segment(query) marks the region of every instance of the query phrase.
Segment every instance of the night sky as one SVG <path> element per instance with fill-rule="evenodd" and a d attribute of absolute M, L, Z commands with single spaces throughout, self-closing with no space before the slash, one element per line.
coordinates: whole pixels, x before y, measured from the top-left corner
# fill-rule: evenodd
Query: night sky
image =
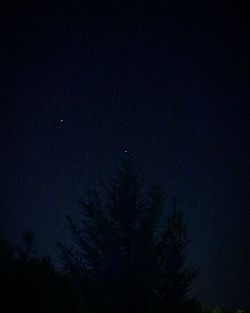
<path fill-rule="evenodd" d="M 73 1 L 66 5 L 59 5 L 36 1 L 13 2 L 5 10 L 1 10 L 1 138 L 1 189 L 0 228 L 13 244 L 19 244 L 22 233 L 29 229 L 36 233 L 36 244 L 39 254 L 50 254 L 56 262 L 56 241 L 69 241 L 64 218 L 66 212 L 78 218 L 79 198 L 87 187 L 96 186 L 100 180 L 112 176 L 126 149 L 131 153 L 144 173 L 146 185 L 157 181 L 165 187 L 170 197 L 176 196 L 180 208 L 184 210 L 188 221 L 191 242 L 188 251 L 189 259 L 199 270 L 200 274 L 193 288 L 204 305 L 218 305 L 241 308 L 250 307 L 250 222 L 249 99 L 248 82 L 250 47 L 246 8 L 221 5 L 199 1 L 203 4 L 184 4 L 179 1 L 154 1 L 154 5 L 106 1 L 101 3 Z"/>

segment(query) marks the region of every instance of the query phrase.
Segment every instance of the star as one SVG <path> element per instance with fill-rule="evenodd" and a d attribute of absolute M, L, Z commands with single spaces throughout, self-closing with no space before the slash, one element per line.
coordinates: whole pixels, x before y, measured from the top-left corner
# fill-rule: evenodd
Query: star
<path fill-rule="evenodd" d="M 64 120 L 62 119 L 60 121 L 62 124 Z"/>

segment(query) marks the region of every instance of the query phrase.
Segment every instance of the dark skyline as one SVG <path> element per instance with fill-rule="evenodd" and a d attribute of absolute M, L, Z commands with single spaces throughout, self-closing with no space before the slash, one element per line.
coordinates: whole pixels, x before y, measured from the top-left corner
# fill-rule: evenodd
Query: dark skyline
<path fill-rule="evenodd" d="M 126 149 L 132 154 L 144 174 L 147 183 L 160 182 L 166 189 L 170 197 L 175 195 L 180 207 L 185 211 L 190 227 L 189 259 L 200 271 L 195 288 L 203 304 L 231 307 L 249 307 L 250 280 L 249 261 L 250 214 L 249 177 L 249 76 L 249 34 L 244 8 L 206 4 L 189 6 L 173 1 L 159 1 L 154 5 L 124 4 L 108 2 L 104 5 L 77 1 L 73 1 L 67 5 L 32 4 L 28 2 L 10 5 L 3 13 L 1 43 L 2 66 L 1 75 L 1 205 L 0 214 L 2 231 L 15 244 L 27 229 L 31 229 L 36 235 L 39 253 L 48 254 L 56 259 L 56 241 L 68 239 L 64 218 L 64 213 L 78 214 L 78 200 L 86 188 L 98 184 L 100 178 L 110 177 Z"/>

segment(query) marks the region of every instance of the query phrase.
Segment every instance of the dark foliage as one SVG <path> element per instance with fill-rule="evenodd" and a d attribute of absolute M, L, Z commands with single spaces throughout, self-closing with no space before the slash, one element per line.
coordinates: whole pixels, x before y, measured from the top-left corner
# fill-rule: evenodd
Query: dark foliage
<path fill-rule="evenodd" d="M 65 286 L 62 281 L 60 274 L 56 272 L 48 257 L 39 258 L 35 257 L 28 253 L 31 249 L 31 243 L 30 238 L 34 239 L 32 233 L 28 232 L 23 236 L 24 242 L 28 239 L 28 251 L 26 243 L 23 248 L 18 248 L 19 257 L 15 257 L 14 251 L 9 246 L 6 241 L 1 238 L 0 243 L 0 278 L 1 300 L 1 306 L 0 311 L 4 313 L 26 313 L 43 312 L 52 313 L 71 312 L 65 310 L 63 293 Z"/>
<path fill-rule="evenodd" d="M 195 276 L 194 270 L 186 266 L 185 247 L 187 243 L 187 232 L 182 212 L 177 209 L 175 199 L 171 208 L 167 210 L 165 195 L 160 186 L 154 186 L 148 194 L 144 194 L 140 177 L 134 168 L 132 159 L 129 155 L 125 155 L 125 159 L 116 176 L 106 187 L 102 195 L 96 191 L 88 192 L 86 197 L 82 204 L 82 221 L 78 223 L 73 222 L 70 216 L 66 216 L 67 222 L 75 243 L 75 247 L 71 249 L 63 245 L 59 244 L 65 271 L 81 290 L 87 312 L 164 312 L 179 313 L 189 311 L 192 306 L 192 302 L 189 293 L 189 288 Z"/>

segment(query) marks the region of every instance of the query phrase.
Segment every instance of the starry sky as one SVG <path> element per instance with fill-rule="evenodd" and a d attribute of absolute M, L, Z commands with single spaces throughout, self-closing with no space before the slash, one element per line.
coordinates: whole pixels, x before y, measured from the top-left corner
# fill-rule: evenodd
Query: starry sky
<path fill-rule="evenodd" d="M 224 7 L 213 2 L 191 3 L 186 4 L 181 1 L 156 1 L 150 5 L 138 3 L 103 1 L 71 1 L 67 4 L 51 4 L 45 1 L 33 1 L 12 2 L 5 10 L 1 10 L 1 116 L 0 150 L 1 166 L 1 191 L 0 224 L 1 230 L 15 245 L 19 244 L 22 233 L 30 228 L 36 235 L 36 245 L 40 254 L 50 254 L 56 262 L 56 241 L 69 241 L 64 219 L 65 212 L 78 217 L 79 199 L 88 186 L 97 186 L 100 180 L 112 176 L 115 165 L 119 164 L 125 149 L 131 153 L 144 174 L 146 184 L 158 182 L 164 186 L 170 196 L 175 195 L 181 209 L 185 210 L 191 240 L 188 250 L 189 259 L 199 270 L 200 274 L 193 288 L 204 305 L 218 305 L 243 308 L 250 307 L 250 243 L 249 144 L 250 140 L 249 123 L 249 34 L 247 23 L 246 9 L 235 4 Z"/>

